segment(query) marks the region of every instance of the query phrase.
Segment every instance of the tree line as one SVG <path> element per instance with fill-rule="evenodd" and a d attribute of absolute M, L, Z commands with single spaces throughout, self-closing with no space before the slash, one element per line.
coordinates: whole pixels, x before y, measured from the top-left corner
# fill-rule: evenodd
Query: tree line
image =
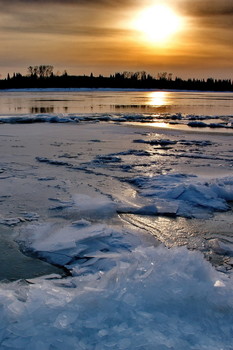
<path fill-rule="evenodd" d="M 125 71 L 116 73 L 107 77 L 102 75 L 94 76 L 92 72 L 90 75 L 70 75 L 65 71 L 61 74 L 54 74 L 52 65 L 42 65 L 38 66 L 29 66 L 27 70 L 27 74 L 23 75 L 19 73 L 8 74 L 7 78 L 0 80 L 0 89 L 36 88 L 101 88 L 154 89 L 189 90 L 212 91 L 233 91 L 233 81 L 229 79 L 216 79 L 212 78 L 204 79 L 190 79 L 184 80 L 178 77 L 173 78 L 172 73 L 160 72 L 154 77 L 144 71 L 135 72 Z"/>

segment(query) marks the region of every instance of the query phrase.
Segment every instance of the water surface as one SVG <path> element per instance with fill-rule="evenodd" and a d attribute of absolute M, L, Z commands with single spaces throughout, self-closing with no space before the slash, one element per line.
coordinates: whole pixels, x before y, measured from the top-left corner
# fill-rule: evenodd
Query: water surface
<path fill-rule="evenodd" d="M 233 105 L 233 93 L 227 93 L 208 92 L 156 91 L 143 91 L 95 90 L 74 89 L 70 90 L 63 90 L 51 91 L 47 90 L 41 91 L 0 91 L 0 115 L 11 114 L 29 114 L 52 113 L 56 114 L 61 113 L 179 113 L 216 116 L 232 115 Z"/>

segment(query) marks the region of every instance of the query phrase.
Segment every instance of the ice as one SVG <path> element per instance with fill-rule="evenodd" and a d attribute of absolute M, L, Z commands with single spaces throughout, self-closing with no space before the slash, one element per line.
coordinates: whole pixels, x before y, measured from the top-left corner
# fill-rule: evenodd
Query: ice
<path fill-rule="evenodd" d="M 54 323 L 54 326 L 59 329 L 63 329 L 68 328 L 72 325 L 71 324 L 75 322 L 77 318 L 77 313 L 67 312 L 63 311 L 65 312 L 60 313 L 57 317 Z"/>
<path fill-rule="evenodd" d="M 40 344 L 40 348 L 69 349 L 124 349 L 192 349 L 209 350 L 221 348 L 230 350 L 232 345 L 232 333 L 233 309 L 232 296 L 233 288 L 232 279 L 215 270 L 210 264 L 203 259 L 201 253 L 189 251 L 185 248 L 168 249 L 162 246 L 156 248 L 148 246 L 136 246 L 127 255 L 123 254 L 116 256 L 114 266 L 109 270 L 101 274 L 97 271 L 91 275 L 72 276 L 67 278 L 73 284 L 73 288 L 66 288 L 58 279 L 50 280 L 41 278 L 23 287 L 20 282 L 16 282 L 12 285 L 1 283 L 0 288 L 0 299 L 2 307 L 2 319 L 0 333 L 0 339 L 1 349 L 27 349 L 34 348 L 34 344 Z M 20 301 L 17 296 L 18 289 L 25 288 L 27 299 Z"/>
<path fill-rule="evenodd" d="M 50 165 L 66 166 L 71 166 L 73 165 L 67 162 L 62 161 L 54 159 L 49 159 L 45 157 L 36 157 L 36 159 L 38 162 L 52 164 Z"/>
<path fill-rule="evenodd" d="M 115 203 L 109 198 L 105 196 L 101 196 L 91 197 L 87 195 L 81 194 L 77 194 L 73 196 L 74 201 L 74 205 L 77 206 L 78 209 L 81 215 L 84 215 L 85 217 L 100 218 L 105 218 L 113 216 L 116 212 L 116 203 Z"/>
<path fill-rule="evenodd" d="M 102 164 L 100 163 L 117 163 L 121 162 L 121 158 L 119 157 L 108 155 L 109 156 L 104 155 L 100 156 L 101 155 L 97 156 L 96 157 L 94 161 L 94 162 L 98 164 L 98 163 Z"/>
<path fill-rule="evenodd" d="M 116 228 L 104 224 L 92 223 L 85 220 L 80 220 L 70 225 L 44 224 L 30 225 L 22 229 L 16 237 L 16 239 L 24 250 L 36 255 L 56 265 L 63 266 L 73 271 L 73 273 L 79 273 L 80 265 L 86 270 L 99 269 L 105 270 L 111 268 L 112 262 L 119 253 L 124 251 L 128 251 L 129 247 L 128 243 L 123 241 L 123 232 L 115 230 Z M 104 259 L 109 259 L 109 263 L 104 266 Z"/>
<path fill-rule="evenodd" d="M 169 174 L 167 175 L 136 178 L 133 182 L 139 189 L 139 193 L 143 196 L 150 198 L 153 202 L 156 208 L 155 213 L 160 214 L 174 214 L 186 217 L 198 217 L 213 213 L 215 211 L 228 211 L 230 208 L 227 202 L 233 200 L 233 178 L 229 177 L 225 177 L 216 179 L 203 178 L 191 175 L 175 174 Z"/>
<path fill-rule="evenodd" d="M 6 218 L 0 217 L 0 224 L 1 224 L 9 226 L 14 226 L 20 223 L 21 222 L 20 218 Z"/>
<path fill-rule="evenodd" d="M 174 120 L 185 126 L 190 121 L 209 121 L 208 116 L 123 114 L 92 114 L 30 115 L 2 117 L 2 167 L 6 176 L 0 180 L 7 184 L 1 197 L 2 219 L 1 224 L 15 226 L 16 239 L 24 253 L 62 267 L 67 273 L 61 276 L 56 274 L 19 281 L 0 284 L 0 346 L 2 350 L 11 349 L 38 350 L 76 349 L 99 350 L 111 349 L 168 350 L 209 350 L 217 349 L 232 350 L 233 286 L 230 272 L 224 273 L 226 263 L 231 269 L 233 252 L 230 236 L 231 213 L 217 213 L 213 220 L 201 220 L 208 215 L 227 210 L 233 197 L 233 180 L 230 176 L 232 169 L 232 138 L 224 134 L 197 132 L 189 128 L 189 133 L 176 129 L 157 130 L 144 125 L 143 129 L 129 123 L 152 121 L 156 118 L 167 122 Z M 198 250 L 216 258 L 215 269 Z M 168 239 L 160 239 L 171 248 L 160 246 L 154 237 L 161 238 L 164 233 Z M 13 148 L 17 138 L 25 148 Z M 12 125 L 15 123 L 45 123 L 40 125 Z M 191 249 L 171 247 L 185 243 Z M 131 222 L 126 216 L 120 213 L 131 213 Z M 217 228 L 212 234 L 210 228 L 216 224 Z M 61 122 L 67 125 L 45 125 Z M 12 231 L 11 226 L 2 229 Z M 152 236 L 157 228 L 158 235 Z"/>
<path fill-rule="evenodd" d="M 8 124 L 24 124 L 45 123 L 74 124 L 90 122 L 93 123 L 103 122 L 128 123 L 151 123 L 156 122 L 158 127 L 160 123 L 163 126 L 164 123 L 176 126 L 177 125 L 183 127 L 202 128 L 204 129 L 208 127 L 208 130 L 214 129 L 215 130 L 222 129 L 227 130 L 232 130 L 232 121 L 231 123 L 232 116 L 225 116 L 221 118 L 220 116 L 198 115 L 188 115 L 179 113 L 175 114 L 163 113 L 154 114 L 148 113 L 139 114 L 135 113 L 118 113 L 114 114 L 100 113 L 87 113 L 83 114 L 79 113 L 57 113 L 51 114 L 43 113 L 37 114 L 29 113 L 31 114 L 11 115 L 4 115 L 0 116 L 1 123 Z M 160 145 L 163 147 L 170 144 L 166 144 L 166 139 L 165 143 Z M 212 122 L 213 120 L 217 120 L 217 122 Z M 60 91 L 56 90 L 57 94 Z M 81 92 L 82 88 L 78 91 Z M 51 90 L 47 90 L 48 93 Z M 95 140 L 91 142 L 95 142 Z"/>
<path fill-rule="evenodd" d="M 49 181 L 56 180 L 56 178 L 54 177 L 42 177 L 37 179 L 39 180 L 37 181 Z"/>
<path fill-rule="evenodd" d="M 129 155 L 133 155 L 141 157 L 142 156 L 150 156 L 150 152 L 143 150 L 138 150 L 130 149 L 126 151 L 125 151 L 112 154 L 113 155 L 122 155 L 124 156 L 127 155 L 125 156 Z"/>
<path fill-rule="evenodd" d="M 221 123 L 208 123 L 210 124 L 200 121 L 191 121 L 190 123 L 189 121 L 187 125 L 191 127 L 206 128 L 206 127 L 215 128 L 232 128 L 232 125 L 227 123 L 219 122 Z"/>
<path fill-rule="evenodd" d="M 201 128 L 208 127 L 208 124 L 200 121 L 192 121 L 188 123 L 188 126 L 193 127 L 197 127 Z"/>
<path fill-rule="evenodd" d="M 116 214 L 117 204 L 108 197 L 104 195 L 98 195 L 91 197 L 85 194 L 73 194 L 71 201 L 64 201 L 54 198 L 49 199 L 57 204 L 57 205 L 50 208 L 50 210 L 57 211 L 61 211 L 60 216 L 71 218 L 73 221 L 73 225 L 85 225 L 91 220 L 97 220 L 101 221 L 112 217 Z"/>
<path fill-rule="evenodd" d="M 212 250 L 218 254 L 228 254 L 232 256 L 233 256 L 233 245 L 228 242 L 228 244 L 223 243 L 223 242 L 216 238 L 214 239 L 212 239 L 208 240 L 207 244 Z"/>
<path fill-rule="evenodd" d="M 37 213 L 33 212 L 26 212 L 22 214 L 23 219 L 25 219 L 27 221 L 37 221 L 39 219 L 39 215 Z"/>
<path fill-rule="evenodd" d="M 79 220 L 72 222 L 73 227 L 74 226 L 81 227 L 90 226 L 91 224 L 91 222 L 87 220 L 83 219 L 82 219 L 80 220 Z"/>
<path fill-rule="evenodd" d="M 151 140 L 147 141 L 142 139 L 137 139 L 133 141 L 136 143 L 145 143 L 156 146 L 154 145 L 167 146 L 174 145 L 178 142 L 176 141 L 174 141 L 166 139 L 159 139 Z"/>
<path fill-rule="evenodd" d="M 32 245 L 34 249 L 63 249 L 68 252 L 67 243 L 74 242 L 79 250 L 79 256 L 83 256 L 82 250 L 93 258 L 80 266 L 79 260 L 73 260 L 70 266 L 73 270 L 73 275 L 65 280 L 40 278 L 25 287 L 27 298 L 22 301 L 18 300 L 17 283 L 9 296 L 3 292 L 7 290 L 6 284 L 0 294 L 5 306 L 15 304 L 14 297 L 18 304 L 14 318 L 20 322 L 20 326 L 12 329 L 8 325 L 11 320 L 4 324 L 7 343 L 3 341 L 3 349 L 8 347 L 23 349 L 39 339 L 44 349 L 50 344 L 58 350 L 65 344 L 68 349 L 76 348 L 97 349 L 97 343 L 100 349 L 114 348 L 119 349 L 143 349 L 164 348 L 194 349 L 231 348 L 231 324 L 233 319 L 232 280 L 213 269 L 200 253 L 189 251 L 185 248 L 168 249 L 162 246 L 155 248 L 140 243 L 128 232 L 127 237 L 118 227 L 118 231 L 104 225 L 95 224 L 85 220 L 80 220 L 74 225 L 60 228 L 49 225 L 29 225 L 27 230 L 21 232 L 21 238 L 24 237 L 24 244 Z M 20 334 L 21 330 L 33 324 L 34 330 L 25 332 L 25 337 Z M 69 250 L 70 257 L 74 257 L 71 246 Z M 19 338 L 17 344 L 14 338 L 16 334 Z M 7 310 L 3 320 L 7 320 Z M 77 198 L 79 203 L 81 198 L 78 194 Z M 22 295 L 22 284 L 20 288 Z"/>

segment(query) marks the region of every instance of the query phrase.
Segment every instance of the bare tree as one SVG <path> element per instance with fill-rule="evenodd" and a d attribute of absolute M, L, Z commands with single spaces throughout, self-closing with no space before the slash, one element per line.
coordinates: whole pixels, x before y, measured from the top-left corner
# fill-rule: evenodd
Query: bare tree
<path fill-rule="evenodd" d="M 157 79 L 162 80 L 166 80 L 167 78 L 167 74 L 169 73 L 165 72 L 161 72 L 157 74 Z"/>
<path fill-rule="evenodd" d="M 40 78 L 44 78 L 49 77 L 52 75 L 53 70 L 53 66 L 49 65 L 40 65 L 39 68 L 39 74 Z"/>
<path fill-rule="evenodd" d="M 33 66 L 29 66 L 27 69 L 29 75 L 32 76 L 33 76 L 34 70 L 33 71 Z"/>
<path fill-rule="evenodd" d="M 53 73 L 53 66 L 51 65 L 42 65 L 38 66 L 29 66 L 28 68 L 28 72 L 30 76 L 40 77 L 41 78 L 45 78 L 50 77 Z"/>
<path fill-rule="evenodd" d="M 28 75 L 32 77 L 35 76 L 33 77 L 38 77 L 39 75 L 39 67 L 37 66 L 30 66 L 27 68 L 28 74 Z"/>
<path fill-rule="evenodd" d="M 136 80 L 145 80 L 147 75 L 145 71 L 139 71 L 134 73 L 134 78 L 135 76 Z"/>
<path fill-rule="evenodd" d="M 172 75 L 174 74 L 170 73 L 168 75 L 168 80 L 171 81 L 172 79 Z"/>
<path fill-rule="evenodd" d="M 124 78 L 127 79 L 131 79 L 133 77 L 134 73 L 129 71 L 124 71 L 123 74 Z"/>
<path fill-rule="evenodd" d="M 33 75 L 35 76 L 39 76 L 39 67 L 38 66 L 34 66 L 33 69 Z"/>

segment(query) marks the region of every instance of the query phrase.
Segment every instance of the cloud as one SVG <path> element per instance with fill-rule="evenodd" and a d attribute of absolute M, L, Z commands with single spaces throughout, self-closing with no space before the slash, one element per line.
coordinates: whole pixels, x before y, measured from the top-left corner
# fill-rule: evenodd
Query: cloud
<path fill-rule="evenodd" d="M 188 14 L 195 17 L 212 17 L 233 16 L 233 1 L 231 0 L 194 0 L 196 1 L 190 0 L 182 0 L 180 1 L 181 5 L 181 8 Z"/>
<path fill-rule="evenodd" d="M 127 7 L 133 0 L 116 0 L 66 0 L 12 0 L 8 2 L 0 0 L 1 11 L 0 18 L 0 23 L 1 33 L 6 33 L 14 35 L 25 34 L 42 34 L 69 35 L 75 35 L 81 37 L 100 38 L 115 37 L 122 34 L 125 30 L 115 26 L 116 17 L 120 18 L 120 11 L 124 11 L 122 7 L 118 6 L 123 3 Z M 118 5 L 117 10 L 112 7 Z M 134 0 L 134 3 L 138 1 Z"/>
<path fill-rule="evenodd" d="M 9 0 L 6 5 L 6 0 L 0 0 L 0 4 L 6 8 L 8 7 L 24 5 L 26 4 L 39 6 L 37 5 L 46 4 L 44 5 L 53 4 L 55 5 L 60 4 L 65 6 L 68 5 L 85 5 L 86 7 L 93 6 L 117 7 L 122 6 L 127 6 L 136 2 L 132 0 Z"/>
<path fill-rule="evenodd" d="M 107 38 L 108 37 L 112 37 L 125 34 L 128 32 L 125 30 L 120 30 L 112 28 L 106 27 L 102 27 L 86 26 L 88 27 L 78 25 L 74 26 L 70 26 L 66 24 L 60 25 L 58 27 L 54 25 L 50 25 L 36 21 L 33 26 L 33 27 L 29 25 L 25 24 L 20 26 L 20 33 L 23 34 L 50 34 L 58 36 L 63 35 L 69 35 L 67 36 L 77 35 L 81 37 L 86 37 L 99 38 L 103 37 Z M 19 33 L 19 28 L 17 24 L 11 24 L 7 26 L 2 26 L 1 29 L 4 32 L 12 33 L 16 34 Z"/>
<path fill-rule="evenodd" d="M 233 0 L 163 0 L 164 3 L 174 7 L 179 14 L 186 17 L 186 28 L 181 34 L 181 39 L 177 41 L 177 47 L 160 51 L 148 47 L 127 25 L 133 15 L 142 8 L 160 0 L 7 0 L 0 0 L 0 43 L 2 50 L 1 62 L 15 60 L 15 65 L 20 61 L 23 67 L 36 62 L 52 62 L 52 64 L 66 67 L 70 65 L 83 67 L 87 65 L 91 67 L 102 66 L 104 71 L 108 67 L 124 67 L 124 69 L 132 69 L 138 65 L 143 69 L 149 66 L 153 67 L 160 64 L 165 66 L 184 67 L 218 67 L 225 67 L 232 62 L 233 48 Z"/>
<path fill-rule="evenodd" d="M 99 7 L 99 6 L 111 8 L 128 7 L 133 5 L 137 5 L 142 6 L 150 1 L 136 0 L 12 0 L 8 1 L 4 0 L 0 0 L 0 5 L 6 8 L 11 8 L 15 6 L 25 5 L 26 4 L 32 6 L 50 5 L 52 4 L 57 5 L 59 4 L 64 6 L 73 5 L 89 7 Z M 173 5 L 180 4 L 182 9 L 187 13 L 196 16 L 216 16 L 233 15 L 233 0 L 172 0 L 166 0 Z"/>
<path fill-rule="evenodd" d="M 191 20 L 193 31 L 192 30 L 193 39 L 201 44 L 206 45 L 212 45 L 228 47 L 232 52 L 233 38 L 233 34 L 232 30 L 233 22 L 233 0 L 178 0 L 180 9 L 183 13 L 187 17 L 191 18 Z"/>

